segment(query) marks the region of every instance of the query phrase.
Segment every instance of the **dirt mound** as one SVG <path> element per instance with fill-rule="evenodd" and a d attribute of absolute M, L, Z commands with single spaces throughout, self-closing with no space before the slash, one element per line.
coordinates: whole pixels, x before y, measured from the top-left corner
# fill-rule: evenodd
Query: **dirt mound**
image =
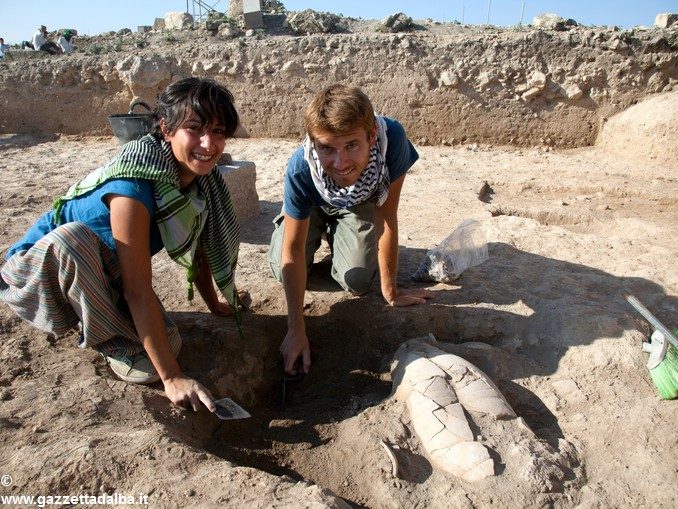
<path fill-rule="evenodd" d="M 596 141 L 596 146 L 606 151 L 620 155 L 624 157 L 635 158 L 659 164 L 678 165 L 678 91 L 645 99 L 624 111 L 613 116 L 605 124 Z"/>

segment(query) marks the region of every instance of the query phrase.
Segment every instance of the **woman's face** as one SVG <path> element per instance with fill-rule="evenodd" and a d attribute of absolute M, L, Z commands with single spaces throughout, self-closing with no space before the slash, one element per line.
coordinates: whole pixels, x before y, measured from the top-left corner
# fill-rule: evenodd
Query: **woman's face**
<path fill-rule="evenodd" d="M 173 154 L 179 164 L 181 187 L 185 187 L 193 181 L 196 177 L 208 174 L 214 167 L 225 149 L 226 135 L 224 126 L 216 123 L 203 127 L 201 121 L 194 113 L 190 112 L 180 126 L 172 133 L 168 132 L 163 120 L 160 125 L 166 142 L 170 143 Z"/>

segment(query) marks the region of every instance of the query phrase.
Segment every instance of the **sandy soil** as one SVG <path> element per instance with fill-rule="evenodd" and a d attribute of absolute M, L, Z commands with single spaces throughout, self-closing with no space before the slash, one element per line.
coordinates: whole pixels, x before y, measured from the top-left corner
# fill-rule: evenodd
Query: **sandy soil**
<path fill-rule="evenodd" d="M 262 216 L 244 223 L 238 282 L 253 295 L 252 311 L 243 318 L 248 341 L 239 341 L 231 320 L 211 316 L 201 301 L 185 301 L 181 271 L 162 254 L 155 259 L 156 290 L 185 336 L 180 364 L 220 397 L 234 397 L 254 415 L 250 420 L 222 422 L 206 412 L 196 414 L 170 406 L 160 386 L 140 387 L 116 381 L 96 353 L 76 349 L 74 337 L 52 338 L 19 321 L 4 305 L 0 310 L 0 474 L 12 476 L 11 485 L 0 487 L 0 494 L 148 494 L 149 507 L 228 506 L 282 507 L 303 506 L 442 507 L 676 507 L 677 470 L 676 402 L 659 401 L 639 347 L 650 329 L 621 296 L 627 288 L 669 326 L 677 327 L 676 225 L 678 221 L 676 166 L 642 164 L 587 148 L 564 152 L 482 146 L 420 147 L 421 159 L 407 176 L 400 208 L 400 284 L 415 285 L 409 278 L 427 252 L 467 217 L 481 220 L 489 245 L 490 260 L 465 272 L 455 285 L 431 284 L 437 296 L 429 305 L 403 309 L 388 308 L 376 290 L 364 298 L 352 298 L 331 281 L 326 263 L 314 267 L 305 304 L 314 362 L 312 372 L 301 382 L 287 386 L 287 406 L 280 408 L 281 364 L 276 350 L 285 332 L 285 306 L 281 288 L 269 275 L 265 256 L 273 219 L 280 207 L 284 164 L 297 143 L 289 140 L 249 139 L 230 142 L 227 149 L 235 159 L 255 161 Z M 489 374 L 530 430 L 468 414 L 475 433 L 494 453 L 496 476 L 470 484 L 433 468 L 413 433 L 406 407 L 390 397 L 389 360 L 401 342 L 430 333 L 444 343 L 484 342 L 492 347 L 474 361 Z M 3 135 L 0 139 L 1 246 L 3 253 L 70 183 L 113 155 L 118 147 L 112 138 L 36 138 L 26 135 Z M 380 439 L 399 444 L 404 468 L 401 480 L 394 478 Z M 493 191 L 485 203 L 477 198 L 485 180 Z"/>

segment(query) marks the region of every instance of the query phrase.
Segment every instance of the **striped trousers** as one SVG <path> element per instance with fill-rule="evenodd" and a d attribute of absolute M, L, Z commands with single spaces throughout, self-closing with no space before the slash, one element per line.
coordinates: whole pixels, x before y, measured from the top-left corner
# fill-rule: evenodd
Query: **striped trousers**
<path fill-rule="evenodd" d="M 43 331 L 60 336 L 80 327 L 81 333 L 78 346 L 82 348 L 90 347 L 106 355 L 134 355 L 144 350 L 123 295 L 121 272 L 117 254 L 111 251 L 85 223 L 74 222 L 62 225 L 46 235 L 27 251 L 15 253 L 2 267 L 0 282 L 0 298 L 20 317 Z M 181 339 L 178 329 L 159 302 L 161 307 L 170 346 L 176 357 L 181 347 Z"/>

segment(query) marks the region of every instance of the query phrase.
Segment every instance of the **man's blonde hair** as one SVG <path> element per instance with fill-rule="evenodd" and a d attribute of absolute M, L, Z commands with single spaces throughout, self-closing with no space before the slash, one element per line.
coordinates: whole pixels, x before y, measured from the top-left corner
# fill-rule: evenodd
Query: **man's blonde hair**
<path fill-rule="evenodd" d="M 340 136 L 348 133 L 358 128 L 364 128 L 368 135 L 373 132 L 375 125 L 374 110 L 369 98 L 357 87 L 336 84 L 325 88 L 317 94 L 306 109 L 304 117 L 305 130 L 311 138 L 322 132 Z"/>

